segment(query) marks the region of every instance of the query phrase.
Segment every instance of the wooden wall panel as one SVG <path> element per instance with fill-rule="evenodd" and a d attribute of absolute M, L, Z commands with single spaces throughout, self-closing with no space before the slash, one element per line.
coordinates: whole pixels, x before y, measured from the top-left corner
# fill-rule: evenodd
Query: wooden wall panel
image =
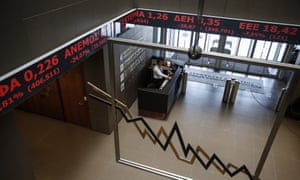
<path fill-rule="evenodd" d="M 60 92 L 58 84 L 58 81 L 54 81 L 37 93 L 29 99 L 19 106 L 19 108 L 26 111 L 35 113 L 47 116 L 56 119 L 60 120 L 64 120 L 64 115 L 63 108 L 60 96 Z"/>
<path fill-rule="evenodd" d="M 86 127 L 90 128 L 90 122 L 88 110 L 88 106 L 85 87 L 85 81 L 83 73 L 83 65 L 79 65 L 77 66 L 66 73 L 60 78 L 59 77 L 59 82 L 62 100 L 64 109 L 65 119 L 66 121 Z"/>

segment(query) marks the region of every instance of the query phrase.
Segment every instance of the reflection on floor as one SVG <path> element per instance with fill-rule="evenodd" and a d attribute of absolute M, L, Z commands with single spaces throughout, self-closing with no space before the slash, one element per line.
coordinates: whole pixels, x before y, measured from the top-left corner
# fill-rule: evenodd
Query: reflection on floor
<path fill-rule="evenodd" d="M 202 68 L 186 68 L 186 72 L 188 73 L 188 77 L 190 81 L 195 81 L 197 82 L 211 84 L 217 86 L 225 86 L 227 80 L 235 81 L 239 83 L 239 89 L 244 90 L 248 90 L 252 92 L 261 93 L 263 94 L 264 92 L 263 80 L 260 78 L 248 78 L 247 76 L 243 75 L 244 76 L 234 75 L 237 73 L 227 72 L 229 71 L 219 72 L 221 71 L 215 72 L 211 72 L 206 70 L 202 70 Z"/>
<path fill-rule="evenodd" d="M 224 87 L 214 86 L 188 81 L 186 94 L 178 99 L 166 121 L 145 118 L 156 133 L 162 125 L 168 133 L 176 121 L 179 125 L 184 141 L 194 147 L 201 146 L 210 157 L 214 152 L 225 164 L 231 163 L 239 167 L 245 164 L 253 175 L 264 146 L 275 116 L 274 109 L 277 99 L 269 95 L 271 83 L 265 84 L 266 94 L 259 94 L 246 91 L 239 91 L 235 104 L 231 105 L 221 103 Z M 140 180 L 166 179 L 166 178 L 119 164 L 115 162 L 113 135 L 105 135 L 81 127 L 40 116 L 16 110 L 15 114 L 19 128 L 32 163 L 37 179 L 48 180 L 81 180 L 85 179 L 92 180 L 104 179 L 109 180 L 123 179 Z M 232 178 L 226 174 L 222 174 L 212 166 L 206 170 L 197 161 L 192 165 L 178 161 L 169 147 L 165 152 L 158 145 L 154 145 L 150 140 L 141 138 L 133 125 L 121 120 L 119 127 L 120 131 L 121 157 L 130 160 L 138 162 L 195 179 L 216 180 L 233 179 L 237 180 L 250 179 L 243 174 L 238 174 Z M 280 129 L 261 175 L 262 180 L 300 180 L 300 152 L 300 122 L 286 118 Z M 129 110 L 137 116 L 137 102 Z M 175 137 L 173 143 L 179 145 Z M 184 152 L 179 151 L 182 157 Z M 161 135 L 161 141 L 165 140 Z"/>

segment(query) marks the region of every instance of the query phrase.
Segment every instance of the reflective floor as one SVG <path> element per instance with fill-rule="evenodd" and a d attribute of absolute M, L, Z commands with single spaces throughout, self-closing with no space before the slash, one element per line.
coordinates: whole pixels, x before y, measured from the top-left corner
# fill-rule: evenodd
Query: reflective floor
<path fill-rule="evenodd" d="M 178 125 L 184 142 L 195 148 L 199 147 L 210 157 L 215 153 L 224 164 L 232 164 L 238 167 L 245 165 L 253 175 L 275 117 L 274 111 L 281 85 L 271 80 L 264 79 L 265 93 L 259 94 L 246 91 L 239 91 L 235 103 L 231 105 L 222 103 L 222 99 L 224 87 L 188 81 L 186 93 L 177 100 L 166 121 L 144 118 L 156 134 L 161 126 L 168 134 L 176 121 Z M 37 179 L 44 180 L 111 180 L 122 179 L 139 180 L 168 179 L 163 177 L 120 164 L 115 162 L 113 134 L 106 135 L 84 128 L 45 117 L 16 110 L 15 114 L 21 136 L 24 140 Z M 195 179 L 214 180 L 234 179 L 238 180 L 249 179 L 243 172 L 231 177 L 227 173 L 223 174 L 213 164 L 206 170 L 197 159 L 191 164 L 179 160 L 170 146 L 164 151 L 157 143 L 153 144 L 148 137 L 142 138 L 133 124 L 122 120 L 119 125 L 121 157 L 127 159 L 165 170 Z M 261 180 L 300 180 L 300 121 L 286 118 L 280 128 L 261 175 Z M 180 157 L 184 157 L 178 137 L 174 136 L 171 141 Z M 129 109 L 137 117 L 137 100 Z M 198 154 L 206 164 L 208 160 L 203 152 Z M 166 139 L 162 134 L 159 138 L 163 143 Z M 188 154 L 187 160 L 192 159 L 192 155 Z M 229 169 L 234 171 L 233 166 Z"/>

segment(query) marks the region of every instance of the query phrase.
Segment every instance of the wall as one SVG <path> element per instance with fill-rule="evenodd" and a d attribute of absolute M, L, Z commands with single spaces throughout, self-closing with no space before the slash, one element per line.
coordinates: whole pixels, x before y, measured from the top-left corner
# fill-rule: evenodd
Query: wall
<path fill-rule="evenodd" d="M 285 23 L 296 24 L 300 24 L 300 17 L 298 14 L 298 10 L 300 6 L 300 0 L 287 0 L 283 1 L 277 0 L 216 0 L 205 0 L 204 10 L 203 14 L 207 15 L 245 19 L 265 21 Z M 179 12 L 193 13 L 197 14 L 198 0 L 136 0 L 136 7 L 165 10 Z"/>
<path fill-rule="evenodd" d="M 1 55 L 2 63 L 0 69 L 0 76 L 42 54 L 47 52 L 81 34 L 133 8 L 134 2 L 136 7 L 193 13 L 197 13 L 198 0 L 112 0 L 108 1 L 88 0 L 48 0 L 44 1 L 32 0 L 26 1 L 16 0 L 4 1 L 1 7 L 2 26 L 1 31 Z M 300 24 L 300 17 L 297 10 L 300 6 L 300 0 L 294 0 L 278 1 L 270 0 L 205 0 L 204 14 L 209 15 L 222 16 L 236 18 L 259 20 L 296 24 Z"/>
<path fill-rule="evenodd" d="M 130 107 L 137 97 L 137 88 L 142 86 L 140 85 L 145 82 L 143 74 L 147 65 L 149 65 L 150 57 L 152 54 L 152 50 L 137 47 L 120 45 L 115 45 L 114 47 L 115 67 L 116 97 Z M 111 94 L 112 83 L 112 77 L 110 77 L 110 61 L 108 57 L 108 47 L 104 46 L 103 50 L 100 51 L 92 56 L 83 63 L 85 80 L 91 82 L 99 87 L 103 90 Z M 110 134 L 113 129 L 113 118 L 110 107 L 90 97 L 88 99 L 91 128 L 99 132 Z M 144 40 L 144 41 L 152 42 L 152 34 L 153 28 L 149 27 L 136 27 L 128 30 L 119 36 L 123 38 Z M 87 97 L 89 93 L 99 96 L 91 87 L 87 86 Z M 124 88 L 122 91 L 120 85 L 124 82 Z M 119 69 L 121 64 L 123 64 L 123 70 Z M 123 73 L 124 80 L 119 79 Z M 119 113 L 117 119 L 121 119 L 121 115 Z M 124 59 L 120 60 L 121 54 Z"/>
<path fill-rule="evenodd" d="M 11 0 L 5 1 L 1 8 L 1 17 L 7 17 L 2 21 L 5 25 L 1 30 L 1 36 L 2 42 L 1 47 L 2 57 L 6 62 L 0 69 L 0 74 L 3 74 L 13 68 L 25 63 L 27 61 L 46 52 L 83 33 L 90 29 L 99 25 L 125 12 L 133 7 L 133 0 L 112 0 L 108 1 L 86 0 L 67 0 L 63 1 L 55 0 L 40 1 L 36 0 L 23 1 L 19 0 Z M 262 20 L 296 24 L 300 24 L 300 17 L 297 12 L 300 5 L 300 1 L 296 0 L 277 1 L 269 0 L 205 0 L 204 14 L 237 18 L 248 19 Z M 197 13 L 198 0 L 136 0 L 136 7 L 193 13 Z"/>
<path fill-rule="evenodd" d="M 85 81 L 88 81 L 94 84 L 98 87 L 107 92 L 110 93 L 111 88 L 109 70 L 109 62 L 107 53 L 108 49 L 106 45 L 102 50 L 92 56 L 87 60 L 83 63 L 84 67 L 84 71 Z M 97 96 L 101 96 L 90 87 L 91 86 L 86 85 L 86 90 L 87 94 L 86 95 L 88 98 L 89 112 L 91 124 L 91 128 L 96 131 L 108 134 L 112 133 L 113 127 L 113 123 L 114 119 L 111 113 L 111 107 L 88 96 L 90 93 Z"/>
<path fill-rule="evenodd" d="M 43 1 L 33 0 L 24 1 L 18 0 L 12 0 L 10 1 L 5 1 L 1 6 L 1 17 L 7 17 L 2 20 L 1 37 L 1 57 L 0 76 L 17 67 L 33 59 L 82 34 L 116 17 L 133 8 L 132 0 L 111 0 L 107 1 L 91 0 L 66 0 L 62 1 L 58 0 L 47 0 Z"/>
<path fill-rule="evenodd" d="M 31 165 L 28 157 L 25 151 L 25 148 L 17 130 L 15 122 L 13 118 L 13 112 L 8 113 L 1 117 L 0 126 L 0 142 L 1 146 L 0 151 L 0 179 L 3 180 L 33 180 L 35 179 Z"/>
<path fill-rule="evenodd" d="M 150 59 L 152 55 L 152 49 L 137 47 L 133 46 L 115 45 L 114 50 L 116 81 L 116 96 L 126 104 L 130 107 L 137 97 L 137 88 L 144 86 L 146 76 L 145 75 L 145 70 L 150 63 Z M 138 40 L 148 42 L 152 42 L 152 36 L 153 28 L 146 26 L 137 26 L 134 28 L 130 29 L 119 37 L 123 37 L 122 38 Z"/>

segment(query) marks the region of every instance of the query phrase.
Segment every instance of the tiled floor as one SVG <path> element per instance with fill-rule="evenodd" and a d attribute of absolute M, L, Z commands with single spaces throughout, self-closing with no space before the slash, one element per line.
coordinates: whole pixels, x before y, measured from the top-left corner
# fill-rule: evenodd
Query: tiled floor
<path fill-rule="evenodd" d="M 145 118 L 147 122 L 154 131 L 158 132 L 161 125 L 168 134 L 176 121 L 179 126 L 184 142 L 189 143 L 195 148 L 199 146 L 211 157 L 214 153 L 226 164 L 231 163 L 239 167 L 245 164 L 253 175 L 275 117 L 274 110 L 274 100 L 272 93 L 258 94 L 247 91 L 239 91 L 235 104 L 230 106 L 222 103 L 223 88 L 189 81 L 186 94 L 178 99 L 166 121 Z M 120 179 L 141 180 L 166 179 L 166 178 L 117 163 L 115 162 L 113 134 L 105 135 L 74 125 L 16 110 L 15 114 L 21 134 L 24 140 L 37 180 L 113 180 Z M 170 147 L 163 151 L 158 144 L 153 144 L 148 137 L 142 138 L 132 123 L 127 123 L 123 120 L 119 123 L 121 157 L 127 159 L 196 179 L 211 180 L 218 180 L 233 179 L 238 180 L 249 179 L 245 174 L 240 173 L 231 178 L 228 174 L 222 174 L 212 165 L 206 170 L 196 159 L 193 165 L 177 160 Z M 300 122 L 286 118 L 280 128 L 261 175 L 261 180 L 300 180 Z M 171 140 L 180 155 L 184 156 L 177 137 L 176 136 Z M 137 116 L 137 101 L 130 109 L 133 114 Z M 272 87 L 265 86 L 266 92 L 271 91 Z M 199 153 L 201 158 L 207 163 L 205 156 Z M 160 140 L 164 142 L 165 138 L 160 135 Z M 187 159 L 192 158 L 190 153 Z"/>

